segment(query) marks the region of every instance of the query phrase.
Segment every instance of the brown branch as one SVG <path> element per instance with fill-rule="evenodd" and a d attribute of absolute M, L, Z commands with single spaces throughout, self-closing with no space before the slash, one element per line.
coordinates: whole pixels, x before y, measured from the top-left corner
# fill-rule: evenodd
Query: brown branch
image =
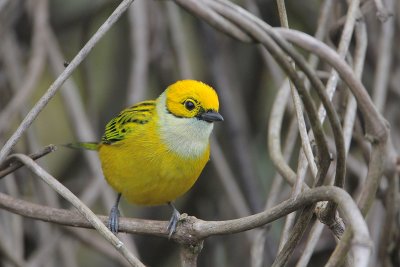
<path fill-rule="evenodd" d="M 350 244 L 355 254 L 356 266 L 367 266 L 368 259 L 371 251 L 369 235 L 366 224 L 354 202 L 350 196 L 344 191 L 335 187 L 329 186 L 325 186 L 308 190 L 300 195 L 295 199 L 290 199 L 283 202 L 271 209 L 257 214 L 237 219 L 225 221 L 204 221 L 191 217 L 187 217 L 182 223 L 178 225 L 177 231 L 172 238 L 179 243 L 189 245 L 194 245 L 204 238 L 214 235 L 220 235 L 237 233 L 262 226 L 303 207 L 319 201 L 334 201 L 339 204 L 339 208 L 349 226 L 354 232 L 354 240 Z M 78 227 L 92 228 L 93 226 L 77 212 L 73 211 L 52 208 L 30 203 L 22 200 L 13 198 L 4 194 L 0 193 L 0 207 L 21 215 L 32 218 L 60 224 Z M 155 235 L 167 238 L 168 234 L 166 230 L 167 222 L 135 219 L 121 218 L 120 223 L 120 230 L 124 232 Z M 105 224 L 107 220 L 106 216 L 99 216 L 99 219 Z"/>
<path fill-rule="evenodd" d="M 0 167 L 0 179 L 11 173 L 25 165 L 20 162 L 19 162 L 14 159 L 10 159 L 10 161 L 5 161 Z M 28 155 L 32 160 L 36 160 L 56 150 L 58 148 L 54 145 L 48 145 L 41 150 L 35 153 Z"/>
<path fill-rule="evenodd" d="M 171 237 L 176 241 L 183 244 L 192 244 L 198 241 L 213 235 L 223 235 L 237 233 L 265 225 L 301 208 L 319 201 L 333 201 L 339 204 L 339 208 L 343 215 L 346 222 L 354 231 L 356 241 L 368 246 L 369 234 L 366 224 L 353 200 L 344 190 L 331 186 L 322 186 L 302 192 L 296 199 L 289 199 L 284 201 L 270 209 L 256 214 L 237 219 L 222 221 L 204 221 L 191 216 L 186 217 L 182 217 L 183 221 L 178 225 L 177 232 Z M 81 214 L 76 211 L 54 208 L 35 204 L 0 193 L 0 207 L 14 213 L 27 217 L 68 226 L 87 228 L 94 228 Z M 168 238 L 168 231 L 166 230 L 168 222 L 164 221 L 160 221 L 137 219 L 120 217 L 120 231 L 128 233 L 151 235 Z M 104 225 L 108 221 L 108 216 L 97 215 Z"/>

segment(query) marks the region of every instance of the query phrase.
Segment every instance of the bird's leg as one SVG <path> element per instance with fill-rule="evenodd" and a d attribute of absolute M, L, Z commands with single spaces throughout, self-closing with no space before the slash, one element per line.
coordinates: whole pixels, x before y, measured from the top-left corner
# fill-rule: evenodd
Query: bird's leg
<path fill-rule="evenodd" d="M 118 193 L 117 200 L 116 198 L 116 202 L 114 205 L 111 209 L 108 221 L 108 227 L 112 233 L 117 234 L 119 229 L 119 222 L 120 212 L 118 208 L 119 203 L 121 198 L 121 193 Z"/>
<path fill-rule="evenodd" d="M 168 204 L 172 209 L 172 215 L 169 221 L 169 223 L 167 229 L 169 232 L 169 239 L 172 235 L 176 230 L 177 224 L 179 220 L 180 216 L 180 214 L 179 212 L 172 203 L 173 202 L 168 202 Z"/>

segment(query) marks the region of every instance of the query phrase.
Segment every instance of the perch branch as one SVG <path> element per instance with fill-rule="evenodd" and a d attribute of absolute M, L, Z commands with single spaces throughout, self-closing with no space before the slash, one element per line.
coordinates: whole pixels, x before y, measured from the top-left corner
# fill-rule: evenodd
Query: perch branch
<path fill-rule="evenodd" d="M 296 199 L 289 199 L 266 211 L 242 218 L 224 221 L 204 221 L 191 217 L 187 217 L 177 226 L 177 231 L 172 237 L 175 241 L 185 244 L 195 244 L 199 241 L 213 235 L 221 235 L 237 233 L 265 225 L 301 208 L 316 202 L 323 201 L 333 201 L 338 203 L 340 211 L 349 227 L 354 232 L 353 242 L 349 242 L 355 252 L 357 267 L 366 266 L 371 250 L 369 234 L 366 223 L 361 214 L 357 206 L 347 192 L 339 188 L 331 186 L 323 186 L 302 192 Z M 0 192 L 0 207 L 20 215 L 31 218 L 76 227 L 93 228 L 93 225 L 83 217 L 79 212 L 48 207 L 13 198 Z M 168 233 L 166 229 L 168 222 L 127 218 L 122 217 L 120 220 L 120 231 L 129 233 L 153 235 L 168 238 Z M 106 223 L 108 218 L 107 216 L 98 216 L 102 223 Z"/>

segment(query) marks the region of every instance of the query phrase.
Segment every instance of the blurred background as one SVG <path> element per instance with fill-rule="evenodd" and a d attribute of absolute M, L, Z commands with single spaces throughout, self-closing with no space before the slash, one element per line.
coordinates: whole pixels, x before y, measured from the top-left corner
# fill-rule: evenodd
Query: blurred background
<path fill-rule="evenodd" d="M 49 144 L 59 145 L 77 141 L 99 141 L 106 123 L 123 109 L 141 100 L 156 98 L 166 87 L 177 80 L 189 78 L 203 81 L 216 89 L 220 98 L 221 113 L 226 121 L 215 125 L 212 142 L 211 159 L 194 187 L 175 203 L 179 211 L 204 220 L 223 220 L 241 217 L 264 210 L 276 172 L 268 153 L 267 137 L 269 114 L 276 95 L 286 76 L 270 55 L 257 44 L 243 43 L 225 35 L 189 13 L 172 1 L 151 1 L 137 0 L 96 46 L 63 87 L 44 109 L 15 148 L 15 152 L 30 154 Z M 0 144 L 3 145 L 27 113 L 61 72 L 113 11 L 120 2 L 113 0 L 82 1 L 78 0 L 0 0 Z M 0 210 L 0 255 L 12 250 L 14 257 L 31 266 L 129 266 L 111 246 L 92 230 L 75 229 L 29 219 Z M 386 76 L 385 94 L 378 105 L 391 125 L 394 145 L 398 150 L 398 103 L 400 95 L 400 21 L 399 17 L 400 1 L 383 1 L 393 7 L 389 31 L 378 18 L 372 1 L 361 1 L 363 20 L 366 24 L 368 44 L 362 80 L 372 95 L 376 86 L 377 70 L 382 49 L 381 38 L 390 38 L 385 50 L 390 60 L 383 68 Z M 117 196 L 105 182 L 98 164 L 96 152 L 81 152 L 59 147 L 56 151 L 39 160 L 39 164 L 66 186 L 96 213 L 107 215 Z M 285 1 L 290 27 L 314 36 L 322 16 L 326 16 L 324 42 L 336 48 L 342 25 L 340 21 L 347 14 L 347 1 Z M 256 230 L 245 233 L 207 238 L 199 258 L 199 266 L 250 266 Z M 68 204 L 27 170 L 23 168 L 0 181 L 0 192 L 32 202 L 54 207 L 71 208 Z M 162 238 L 120 234 L 124 241 L 147 266 L 179 266 L 179 245 Z M 262 230 L 263 239 L 261 266 L 269 266 L 276 255 L 284 219 L 280 219 Z M 272 26 L 280 26 L 276 1 L 239 0 L 234 2 L 251 11 Z M 121 205 L 123 215 L 129 217 L 163 220 L 169 220 L 170 207 L 141 207 L 130 205 L 123 199 Z M 322 266 L 336 244 L 330 231 L 324 231 L 309 266 Z M 348 172 L 349 187 L 358 172 L 365 170 L 367 160 L 362 154 L 362 149 L 353 146 L 354 160 Z M 339 113 L 345 110 L 344 100 L 348 90 L 340 81 L 334 100 Z M 270 206 L 289 198 L 291 187 L 284 183 L 274 192 L 277 197 L 269 202 Z M 286 136 L 293 113 L 293 108 L 290 100 L 282 128 L 282 141 Z M 295 139 L 289 163 L 296 170 L 299 150 L 299 141 Z M 319 62 L 318 71 L 324 83 L 329 76 L 330 67 Z M 18 266 L 6 257 L 0 257 L 0 266 Z M 359 124 L 354 138 L 362 138 L 362 123 Z M 292 258 L 297 259 L 302 252 L 301 244 Z M 352 63 L 353 40 L 347 60 Z M 329 13 L 321 12 L 329 5 Z"/>

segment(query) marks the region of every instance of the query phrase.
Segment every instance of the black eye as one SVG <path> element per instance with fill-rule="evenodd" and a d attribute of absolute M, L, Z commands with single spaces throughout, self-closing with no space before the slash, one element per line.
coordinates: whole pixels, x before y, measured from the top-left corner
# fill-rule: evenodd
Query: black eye
<path fill-rule="evenodd" d="M 186 100 L 184 104 L 185 108 L 190 111 L 194 109 L 195 107 L 195 103 L 191 100 Z"/>

